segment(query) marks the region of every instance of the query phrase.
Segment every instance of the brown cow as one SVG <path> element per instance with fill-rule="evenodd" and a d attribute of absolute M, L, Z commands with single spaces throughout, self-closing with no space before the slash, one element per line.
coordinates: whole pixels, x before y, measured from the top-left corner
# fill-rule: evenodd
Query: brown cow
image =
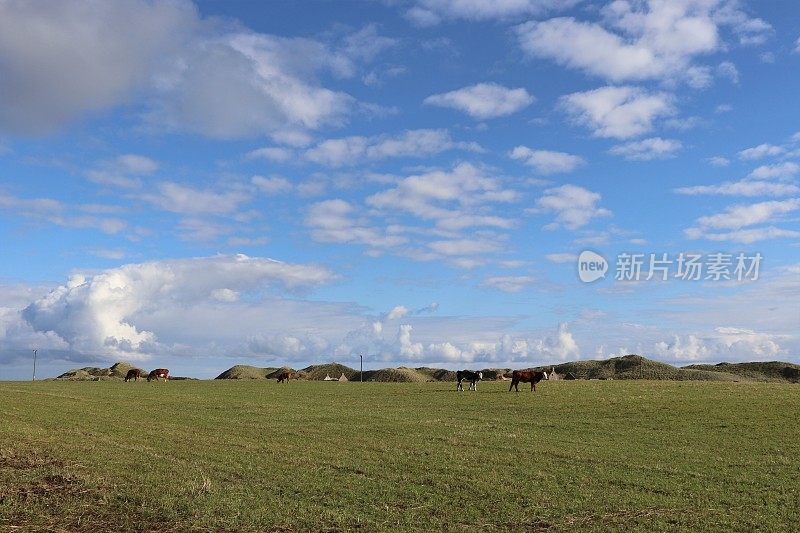
<path fill-rule="evenodd" d="M 147 381 L 149 382 L 153 380 L 158 381 L 159 378 L 163 378 L 165 382 L 169 379 L 169 370 L 164 368 L 160 368 L 154 370 L 149 373 L 147 377 Z"/>
<path fill-rule="evenodd" d="M 531 391 L 536 391 L 536 384 L 542 380 L 549 380 L 548 373 L 545 371 L 525 371 L 515 370 L 512 374 L 512 382 L 509 388 L 509 393 L 514 388 L 518 393 L 518 386 L 519 382 L 527 383 L 531 383 Z"/>
<path fill-rule="evenodd" d="M 136 381 L 141 377 L 141 370 L 139 369 L 130 369 L 127 373 L 125 378 L 124 381 L 127 382 L 131 380 Z"/>
<path fill-rule="evenodd" d="M 284 371 L 279 374 L 277 378 L 277 382 L 280 383 L 284 382 L 288 383 L 289 380 L 294 378 L 296 373 L 288 371 Z"/>

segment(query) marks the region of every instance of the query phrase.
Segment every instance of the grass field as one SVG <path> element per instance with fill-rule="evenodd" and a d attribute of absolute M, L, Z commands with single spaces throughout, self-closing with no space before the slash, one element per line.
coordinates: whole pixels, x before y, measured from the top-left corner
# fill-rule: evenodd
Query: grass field
<path fill-rule="evenodd" d="M 454 530 L 462 528 L 548 530 L 668 529 L 800 531 L 800 385 L 703 382 L 606 381 L 543 382 L 537 393 L 507 393 L 504 383 L 480 383 L 478 392 L 455 393 L 455 384 L 330 383 L 201 381 L 161 383 L 67 382 L 0 382 L 0 530 L 236 530 Z"/>

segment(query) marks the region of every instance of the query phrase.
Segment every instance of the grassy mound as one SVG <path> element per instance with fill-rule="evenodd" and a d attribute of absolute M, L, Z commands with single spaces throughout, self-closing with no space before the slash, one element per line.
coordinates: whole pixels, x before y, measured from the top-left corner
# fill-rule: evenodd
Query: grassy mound
<path fill-rule="evenodd" d="M 431 379 L 429 375 L 416 369 L 406 367 L 390 368 L 376 370 L 364 371 L 364 381 L 383 382 L 416 382 L 418 383 L 430 381 Z M 358 380 L 358 375 L 354 379 Z"/>
<path fill-rule="evenodd" d="M 218 376 L 214 379 L 276 379 L 279 374 L 285 371 L 294 372 L 296 371 L 288 367 L 269 367 L 261 368 L 248 365 L 235 365 Z"/>
<path fill-rule="evenodd" d="M 703 369 L 685 368 L 678 368 L 668 364 L 654 361 L 638 355 L 628 355 L 604 360 L 577 361 L 555 365 L 555 369 L 558 374 L 572 373 L 579 379 L 638 379 L 683 381 L 688 380 L 724 381 L 738 381 L 743 378 L 734 374 L 723 372 L 714 372 Z"/>
<path fill-rule="evenodd" d="M 126 362 L 117 362 L 109 368 L 91 367 L 70 370 L 56 377 L 57 380 L 81 381 L 104 381 L 123 380 L 126 376 L 128 371 L 137 367 Z M 147 375 L 146 371 L 140 369 L 143 376 Z"/>
<path fill-rule="evenodd" d="M 306 367 L 298 372 L 304 379 L 313 380 L 323 380 L 327 375 L 334 379 L 338 379 L 343 373 L 348 380 L 357 380 L 360 372 L 344 365 L 335 362 L 329 364 L 313 365 Z"/>
<path fill-rule="evenodd" d="M 708 372 L 723 373 L 738 376 L 747 380 L 767 382 L 783 382 L 800 383 L 800 365 L 784 362 L 773 361 L 769 362 L 721 363 L 714 365 L 707 365 L 699 364 L 682 367 L 686 369 Z"/>

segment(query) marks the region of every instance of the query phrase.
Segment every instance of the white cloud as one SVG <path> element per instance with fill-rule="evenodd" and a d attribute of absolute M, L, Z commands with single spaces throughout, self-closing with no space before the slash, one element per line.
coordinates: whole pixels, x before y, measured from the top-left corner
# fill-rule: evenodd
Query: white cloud
<path fill-rule="evenodd" d="M 718 65 L 716 70 L 718 75 L 726 78 L 730 81 L 735 84 L 739 84 L 739 73 L 737 68 L 732 62 L 728 61 L 723 61 Z"/>
<path fill-rule="evenodd" d="M 772 29 L 760 19 L 751 19 L 727 2 L 703 1 L 666 2 L 651 0 L 647 2 L 616 1 L 609 4 L 601 11 L 604 24 L 582 22 L 570 17 L 528 22 L 517 27 L 516 32 L 523 51 L 532 56 L 548 58 L 568 67 L 578 69 L 614 82 L 655 79 L 670 82 L 683 79 L 693 87 L 706 87 L 711 81 L 709 67 L 694 64 L 696 59 L 721 49 L 720 26 L 732 26 L 750 43 Z"/>
<path fill-rule="evenodd" d="M 774 156 L 783 154 L 785 150 L 783 147 L 765 143 L 757 146 L 742 150 L 738 154 L 741 159 L 749 160 L 762 158 L 768 156 Z"/>
<path fill-rule="evenodd" d="M 462 229 L 467 227 L 484 226 L 507 228 L 514 224 L 509 219 L 477 213 L 480 205 L 511 202 L 517 199 L 516 192 L 503 188 L 499 179 L 486 175 L 484 171 L 468 163 L 459 163 L 450 172 L 438 170 L 408 177 L 401 180 L 396 187 L 379 192 L 368 197 L 367 204 L 382 211 L 398 211 L 410 213 L 424 220 L 434 220 L 439 226 L 450 229 Z"/>
<path fill-rule="evenodd" d="M 320 86 L 314 79 L 316 72 L 325 70 L 347 76 L 354 67 L 348 58 L 338 54 L 320 42 L 302 38 L 285 38 L 262 34 L 239 33 L 197 42 L 185 51 L 184 67 L 160 85 L 160 105 L 149 116 L 150 122 L 157 126 L 200 133 L 215 138 L 233 138 L 287 130 L 313 130 L 340 123 L 350 111 L 355 100 L 349 95 Z"/>
<path fill-rule="evenodd" d="M 462 111 L 477 119 L 487 119 L 510 115 L 530 105 L 535 99 L 523 88 L 508 88 L 495 83 L 481 83 L 449 92 L 430 96 L 423 100 L 425 104 L 447 107 Z"/>
<path fill-rule="evenodd" d="M 354 77 L 360 68 L 398 40 L 379 35 L 374 24 L 360 30 L 323 41 L 298 37 L 290 38 L 252 32 L 241 25 L 220 19 L 201 19 L 194 4 L 188 0 L 161 2 L 122 0 L 97 4 L 66 0 L 55 6 L 4 1 L 0 6 L 0 64 L 4 65 L 0 88 L 0 130 L 33 134 L 51 132 L 86 114 L 115 108 L 124 104 L 139 104 L 150 128 L 192 132 L 216 138 L 232 138 L 257 135 L 294 136 L 294 142 L 308 131 L 342 123 L 359 105 L 349 94 L 323 86 L 319 80 L 324 72 L 340 78 Z M 31 46 L 30 28 L 36 28 L 49 38 Z"/>
<path fill-rule="evenodd" d="M 203 214 L 229 214 L 235 212 L 239 206 L 250 198 L 249 194 L 243 191 L 235 191 L 218 192 L 208 189 L 199 189 L 172 182 L 163 182 L 156 185 L 157 192 L 141 194 L 141 198 L 158 208 L 171 212 L 190 215 Z"/>
<path fill-rule="evenodd" d="M 611 216 L 611 211 L 597 206 L 601 199 L 601 195 L 576 185 L 568 184 L 545 190 L 543 196 L 538 199 L 535 208 L 527 210 L 531 213 L 555 213 L 556 217 L 554 222 L 544 227 L 547 229 L 554 229 L 562 227 L 572 230 L 580 228 L 588 224 L 592 219 Z"/>
<path fill-rule="evenodd" d="M 489 276 L 482 282 L 481 286 L 498 290 L 509 293 L 516 293 L 521 291 L 534 282 L 536 280 L 531 276 Z"/>
<path fill-rule="evenodd" d="M 747 329 L 728 327 L 716 327 L 713 332 L 702 334 L 674 335 L 670 340 L 657 342 L 654 347 L 657 355 L 677 361 L 739 360 L 755 356 L 759 358 L 766 358 L 773 357 L 783 352 L 777 338 L 766 334 Z"/>
<path fill-rule="evenodd" d="M 405 306 L 399 305 L 393 308 L 386 316 L 386 320 L 395 320 L 403 317 L 407 315 L 409 311 Z"/>
<path fill-rule="evenodd" d="M 86 212 L 93 213 L 107 211 L 101 208 L 107 206 L 89 205 L 85 206 L 67 204 L 57 200 L 46 198 L 36 198 L 30 199 L 0 194 L 0 210 L 4 209 L 18 216 L 43 221 L 63 227 L 98 230 L 107 234 L 116 234 L 127 227 L 127 222 L 121 218 L 90 215 L 83 214 Z"/>
<path fill-rule="evenodd" d="M 723 213 L 698 218 L 697 222 L 701 227 L 717 229 L 737 229 L 747 226 L 774 221 L 776 216 L 792 212 L 800 209 L 800 198 L 781 201 L 770 201 L 753 204 L 729 206 Z"/>
<path fill-rule="evenodd" d="M 794 51 L 796 53 L 800 53 L 800 38 L 799 36 L 795 42 L 795 46 Z"/>
<path fill-rule="evenodd" d="M 51 132 L 85 113 L 103 110 L 126 102 L 149 83 L 151 74 L 167 65 L 165 58 L 175 54 L 200 22 L 195 6 L 190 1 L 154 2 L 131 0 L 91 3 L 66 0 L 51 4 L 20 2 L 0 2 L 0 62 L 4 74 L 0 79 L 0 128 L 14 132 L 35 134 Z M 31 38 L 35 34 L 47 37 L 41 39 Z"/>
<path fill-rule="evenodd" d="M 254 292 L 276 284 L 290 289 L 315 286 L 333 281 L 336 277 L 329 270 L 312 265 L 292 264 L 261 258 L 254 258 L 238 255 L 162 261 L 127 265 L 102 272 L 88 278 L 78 275 L 73 276 L 67 284 L 58 287 L 26 307 L 21 316 L 35 331 L 56 335 L 73 351 L 85 354 L 99 354 L 109 356 L 143 356 L 160 348 L 157 334 L 143 326 L 151 316 L 176 303 L 186 306 L 211 300 L 233 302 L 241 291 Z"/>
<path fill-rule="evenodd" d="M 800 165 L 793 162 L 785 162 L 783 163 L 768 165 L 762 165 L 753 170 L 749 175 L 749 177 L 760 179 L 783 178 L 790 178 L 796 175 L 800 170 Z"/>
<path fill-rule="evenodd" d="M 635 141 L 617 145 L 611 148 L 609 152 L 612 154 L 621 156 L 628 160 L 645 161 L 674 157 L 675 153 L 682 148 L 682 143 L 677 140 L 656 137 Z"/>
<path fill-rule="evenodd" d="M 500 245 L 496 240 L 476 238 L 462 238 L 458 239 L 437 240 L 428 243 L 428 247 L 435 252 L 447 256 L 469 256 L 473 255 L 484 256 L 496 252 L 500 250 Z M 464 264 L 468 267 L 469 263 Z"/>
<path fill-rule="evenodd" d="M 286 178 L 279 176 L 263 177 L 265 176 L 253 176 L 251 179 L 251 183 L 258 188 L 258 190 L 269 195 L 275 195 L 288 192 L 293 189 L 292 183 Z"/>
<path fill-rule="evenodd" d="M 712 156 L 706 160 L 712 165 L 718 167 L 726 167 L 730 165 L 730 160 L 724 157 L 720 156 Z"/>
<path fill-rule="evenodd" d="M 713 241 L 727 241 L 748 244 L 778 238 L 796 238 L 800 237 L 800 231 L 790 230 L 770 226 L 768 227 L 752 228 L 736 230 L 728 232 L 710 232 L 700 228 L 688 228 L 684 231 L 688 239 L 703 239 Z"/>
<path fill-rule="evenodd" d="M 617 87 L 608 86 L 593 90 L 569 94 L 560 99 L 561 106 L 580 123 L 594 129 L 594 136 L 624 139 L 652 131 L 654 119 L 672 114 L 674 110 L 670 96 L 664 93 L 648 93 L 639 88 L 627 86 Z"/>
<path fill-rule="evenodd" d="M 536 150 L 523 146 L 517 146 L 509 154 L 511 158 L 524 161 L 525 164 L 534 168 L 538 172 L 542 174 L 547 174 L 571 172 L 578 167 L 585 164 L 585 160 L 578 156 L 562 152 L 543 150 Z"/>
<path fill-rule="evenodd" d="M 396 136 L 381 135 L 371 137 L 355 136 L 325 140 L 306 150 L 303 155 L 304 159 L 318 164 L 332 166 L 355 165 L 364 160 L 378 160 L 396 157 L 425 157 L 449 150 L 458 149 L 478 152 L 482 150 L 476 143 L 454 142 L 448 131 L 443 129 L 408 130 Z"/>
<path fill-rule="evenodd" d="M 134 189 L 142 186 L 140 177 L 154 173 L 159 167 L 157 162 L 147 157 L 134 154 L 124 154 L 110 161 L 103 161 L 87 172 L 86 177 L 91 181 L 103 185 Z"/>
<path fill-rule="evenodd" d="M 263 148 L 252 150 L 245 155 L 249 159 L 264 159 L 276 162 L 283 163 L 291 160 L 294 156 L 294 152 L 288 148 L 282 147 L 263 147 Z"/>
<path fill-rule="evenodd" d="M 332 199 L 313 204 L 308 208 L 304 224 L 311 229 L 311 237 L 318 242 L 347 243 L 364 245 L 374 249 L 391 248 L 404 244 L 409 240 L 402 236 L 384 234 L 382 230 L 370 224 L 367 220 L 356 216 L 356 208 L 346 201 L 339 199 Z"/>
<path fill-rule="evenodd" d="M 559 264 L 570 263 L 574 263 L 577 259 L 578 256 L 576 254 L 568 253 L 552 253 L 545 256 L 549 261 Z"/>
<path fill-rule="evenodd" d="M 581 0 L 417 0 L 416 4 L 407 11 L 406 15 L 411 21 L 420 26 L 433 26 L 445 21 L 460 19 L 472 21 L 480 21 L 528 16 L 537 16 L 549 11 L 570 8 Z"/>
<path fill-rule="evenodd" d="M 675 189 L 675 192 L 687 195 L 716 195 L 739 196 L 755 197 L 756 196 L 785 196 L 800 193 L 800 188 L 796 185 L 788 183 L 776 183 L 759 180 L 740 180 L 735 182 L 729 181 L 713 185 L 703 185 L 683 187 Z"/>

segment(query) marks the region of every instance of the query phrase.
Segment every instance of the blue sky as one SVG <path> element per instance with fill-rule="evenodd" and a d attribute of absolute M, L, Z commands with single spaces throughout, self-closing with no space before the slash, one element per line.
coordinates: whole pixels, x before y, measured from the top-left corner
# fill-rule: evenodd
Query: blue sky
<path fill-rule="evenodd" d="M 365 354 L 365 366 L 519 367 L 634 353 L 673 363 L 800 359 L 800 108 L 800 8 L 789 2 L 694 0 L 641 2 L 426 0 L 338 4 L 331 2 L 125 2 L 0 3 L 0 319 L 0 379 L 27 379 L 33 349 L 39 349 L 39 375 L 54 375 L 72 367 L 126 360 L 148 367 L 169 366 L 174 374 L 210 377 L 235 364 L 302 366 L 334 360 L 353 365 Z M 677 278 L 678 255 L 696 254 L 706 269 L 713 253 L 730 254 L 729 280 Z M 606 259 L 610 271 L 592 283 L 580 281 L 577 257 L 587 249 Z M 620 253 L 643 254 L 641 280 L 615 280 Z M 736 255 L 762 257 L 757 275 L 736 279 Z M 646 279 L 651 255 L 671 261 L 666 279 Z"/>

